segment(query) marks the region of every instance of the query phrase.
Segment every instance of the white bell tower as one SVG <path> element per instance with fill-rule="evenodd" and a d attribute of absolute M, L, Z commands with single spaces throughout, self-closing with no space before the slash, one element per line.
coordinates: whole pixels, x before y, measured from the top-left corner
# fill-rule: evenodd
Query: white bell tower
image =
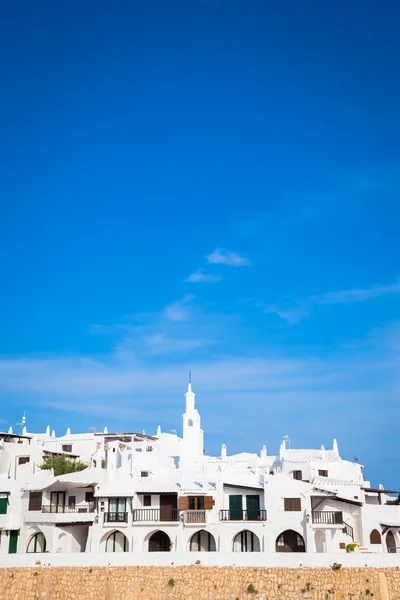
<path fill-rule="evenodd" d="M 185 395 L 186 410 L 183 416 L 183 431 L 182 450 L 180 459 L 184 463 L 190 463 L 203 456 L 204 450 L 204 434 L 201 428 L 201 420 L 200 415 L 195 406 L 195 395 L 192 390 L 191 383 L 191 374 L 189 374 L 189 378 L 188 389 Z"/>

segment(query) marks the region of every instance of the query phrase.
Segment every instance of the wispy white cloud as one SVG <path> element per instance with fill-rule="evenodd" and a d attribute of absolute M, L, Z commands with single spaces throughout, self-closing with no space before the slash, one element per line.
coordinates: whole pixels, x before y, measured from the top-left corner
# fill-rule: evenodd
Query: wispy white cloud
<path fill-rule="evenodd" d="M 173 338 L 161 333 L 157 333 L 146 339 L 146 344 L 151 351 L 155 354 L 160 354 L 186 350 L 193 350 L 219 343 L 216 340 L 199 338 Z"/>
<path fill-rule="evenodd" d="M 267 305 L 255 304 L 263 308 L 265 312 L 275 314 L 291 325 L 295 324 L 307 317 L 313 308 L 323 305 L 350 304 L 361 302 L 371 299 L 386 295 L 400 293 L 400 279 L 397 279 L 395 283 L 387 285 L 377 285 L 367 288 L 356 288 L 331 292 L 315 295 L 311 295 L 302 300 L 298 301 L 294 306 L 286 307 L 279 307 L 275 305 Z"/>
<path fill-rule="evenodd" d="M 220 248 L 216 248 L 211 254 L 206 257 L 209 263 L 214 264 L 225 264 L 225 265 L 238 267 L 239 266 L 246 266 L 251 264 L 249 260 L 239 254 L 235 252 L 228 251 Z"/>
<path fill-rule="evenodd" d="M 358 302 L 388 294 L 393 294 L 400 293 L 400 277 L 395 283 L 387 285 L 376 285 L 369 288 L 358 288 L 327 293 L 318 295 L 310 296 L 308 300 L 311 304 L 334 304 L 353 303 Z"/>
<path fill-rule="evenodd" d="M 190 315 L 190 311 L 188 306 L 193 300 L 195 296 L 188 294 L 181 299 L 170 304 L 164 310 L 164 315 L 168 320 L 173 321 L 185 321 L 189 319 Z"/>
<path fill-rule="evenodd" d="M 200 269 L 190 274 L 185 280 L 185 282 L 194 283 L 211 283 L 220 281 L 222 279 L 220 275 L 217 274 L 215 275 L 208 273 L 206 273 L 204 269 Z"/>

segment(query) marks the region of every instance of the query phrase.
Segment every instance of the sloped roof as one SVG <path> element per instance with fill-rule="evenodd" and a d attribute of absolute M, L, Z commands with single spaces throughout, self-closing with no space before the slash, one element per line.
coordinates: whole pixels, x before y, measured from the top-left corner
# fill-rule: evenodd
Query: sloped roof
<path fill-rule="evenodd" d="M 339 462 L 342 460 L 334 450 L 308 449 L 285 449 L 283 452 L 283 460 L 287 462 L 298 463 L 319 462 L 328 463 L 332 463 Z"/>

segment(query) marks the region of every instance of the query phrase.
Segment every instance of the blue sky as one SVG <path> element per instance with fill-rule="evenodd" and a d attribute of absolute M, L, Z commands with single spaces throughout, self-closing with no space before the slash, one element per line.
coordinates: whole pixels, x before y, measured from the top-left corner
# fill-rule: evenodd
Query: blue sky
<path fill-rule="evenodd" d="M 0 185 L 0 284 L 0 417 L 3 429 L 17 422 L 26 409 L 29 430 L 83 431 L 91 427 L 154 432 L 158 423 L 167 431 L 180 427 L 187 373 L 191 368 L 209 453 L 218 453 L 223 441 L 230 451 L 258 451 L 264 443 L 272 454 L 287 433 L 294 447 L 329 447 L 334 436 L 344 457 L 361 460 L 372 483 L 399 487 L 400 245 L 400 99 L 398 26 L 400 10 L 398 2 L 285 2 L 197 0 L 89 2 L 8 2 L 1 8 Z"/>

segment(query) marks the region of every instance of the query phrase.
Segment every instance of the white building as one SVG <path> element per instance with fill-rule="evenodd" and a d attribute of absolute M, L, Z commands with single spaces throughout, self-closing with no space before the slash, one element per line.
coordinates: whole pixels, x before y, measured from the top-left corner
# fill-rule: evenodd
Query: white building
<path fill-rule="evenodd" d="M 0 435 L 0 553 L 53 552 L 149 552 L 160 551 L 267 552 L 345 552 L 348 544 L 357 543 L 361 552 L 400 553 L 400 508 L 395 490 L 372 489 L 363 476 L 362 465 L 342 459 L 335 439 L 331 449 L 290 449 L 284 440 L 277 455 L 268 455 L 265 445 L 259 454 L 242 453 L 229 456 L 224 444 L 219 457 L 204 456 L 200 414 L 195 407 L 195 396 L 189 383 L 186 399 L 182 437 L 158 430 L 155 436 L 137 433 L 100 433 L 74 434 L 68 429 L 66 435 L 57 438 L 48 426 L 45 434 L 29 434 L 24 427 L 23 436 L 9 432 Z M 88 465 L 83 471 L 56 477 L 51 470 L 39 470 L 45 457 L 60 453 L 79 458 Z"/>

